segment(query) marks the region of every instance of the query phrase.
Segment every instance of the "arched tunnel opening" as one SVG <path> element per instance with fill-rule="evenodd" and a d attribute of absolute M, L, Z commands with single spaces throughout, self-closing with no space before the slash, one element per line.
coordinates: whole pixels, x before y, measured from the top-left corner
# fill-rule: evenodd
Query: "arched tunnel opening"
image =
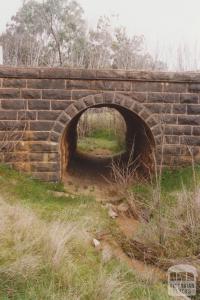
<path fill-rule="evenodd" d="M 128 168 L 132 168 L 137 175 L 144 177 L 148 177 L 151 173 L 153 169 L 153 151 L 155 144 L 153 136 L 150 129 L 144 121 L 137 114 L 126 108 L 115 104 L 103 104 L 90 107 L 80 112 L 69 122 L 62 139 L 61 151 L 62 155 L 62 176 L 66 177 L 66 175 L 75 176 L 82 178 L 91 178 L 91 180 L 99 178 L 107 178 L 112 179 L 113 173 L 113 165 L 117 163 L 117 167 L 123 169 Z M 118 153 L 97 155 L 93 153 L 87 153 L 79 148 L 79 124 L 85 112 L 92 109 L 96 112 L 100 110 L 99 114 L 103 113 L 101 108 L 105 108 L 117 111 L 124 123 L 124 144 Z"/>

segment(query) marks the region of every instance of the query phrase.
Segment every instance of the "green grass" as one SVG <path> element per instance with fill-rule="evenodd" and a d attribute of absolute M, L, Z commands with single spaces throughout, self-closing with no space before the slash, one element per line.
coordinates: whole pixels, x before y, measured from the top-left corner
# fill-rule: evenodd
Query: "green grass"
<path fill-rule="evenodd" d="M 111 236 L 118 235 L 118 230 L 115 221 L 108 217 L 107 210 L 91 197 L 70 195 L 69 193 L 60 197 L 55 196 L 54 191 L 65 191 L 63 184 L 49 184 L 40 182 L 1 165 L 0 170 L 0 187 L 1 191 L 0 208 L 0 299 L 29 300 L 37 299 L 46 300 L 73 300 L 77 299 L 86 300 L 102 300 L 106 299 L 121 300 L 142 300 L 146 299 L 165 300 L 169 299 L 166 286 L 152 279 L 143 278 L 123 263 L 112 257 L 107 262 L 103 260 L 101 251 L 96 251 L 90 241 L 99 233 L 107 231 Z"/>
<path fill-rule="evenodd" d="M 90 222 L 89 217 L 93 219 L 94 229 L 104 230 L 106 228 L 108 229 L 113 227 L 113 222 L 107 217 L 106 219 L 106 210 L 102 208 L 100 210 L 100 205 L 96 202 L 94 198 L 90 196 L 78 195 L 74 195 L 67 192 L 62 184 L 49 183 L 41 182 L 30 177 L 26 176 L 8 168 L 9 167 L 0 164 L 0 183 L 1 193 L 3 193 L 11 204 L 14 204 L 19 202 L 28 208 L 34 209 L 38 216 L 48 220 L 65 220 L 75 222 L 81 219 L 87 223 Z M 60 196 L 55 196 L 53 192 L 57 192 L 57 191 L 61 192 L 65 191 L 67 193 Z M 89 209 L 90 214 L 87 213 Z"/>
<path fill-rule="evenodd" d="M 122 141 L 120 139 L 114 132 L 105 130 L 94 130 L 90 135 L 90 136 L 85 137 L 78 140 L 78 149 L 84 152 L 89 152 L 87 153 L 93 152 L 96 150 L 106 150 L 110 152 L 110 155 L 118 153 L 124 150 L 124 145 Z"/>
<path fill-rule="evenodd" d="M 200 165 L 195 165 L 194 169 L 190 166 L 178 169 L 172 170 L 164 170 L 162 177 L 161 184 L 162 191 L 167 192 L 178 191 L 182 190 L 183 186 L 186 188 L 190 190 L 194 189 L 194 183 L 195 185 L 194 178 L 194 171 L 195 173 L 196 179 L 199 183 L 200 179 Z"/>
<path fill-rule="evenodd" d="M 137 235 L 137 239 L 149 247 L 156 250 L 160 249 L 162 254 L 162 258 L 167 259 L 175 259 L 186 257 L 194 257 L 199 253 L 200 241 L 200 228 L 199 207 L 196 201 L 199 196 L 200 176 L 200 166 L 196 165 L 194 168 L 190 167 L 181 168 L 176 170 L 164 170 L 160 183 L 160 192 L 156 188 L 156 184 L 142 183 L 134 185 L 131 190 L 143 210 L 146 211 L 147 216 L 149 212 L 149 221 L 143 223 Z"/>
<path fill-rule="evenodd" d="M 177 204 L 177 195 L 181 193 L 185 190 L 192 193 L 194 191 L 196 183 L 198 186 L 200 182 L 200 165 L 195 165 L 194 169 L 191 167 L 184 167 L 177 169 L 171 170 L 167 169 L 163 170 L 160 182 L 161 207 L 162 213 L 167 213 L 169 209 Z M 156 187 L 155 178 L 153 178 L 152 183 L 148 182 L 142 183 L 137 183 L 133 186 L 130 189 L 138 199 L 143 206 L 151 206 L 154 200 L 154 192 Z M 195 177 L 196 182 L 194 182 L 194 173 Z"/>
<path fill-rule="evenodd" d="M 194 178 L 194 174 L 195 172 L 195 177 L 197 182 L 200 182 L 200 165 L 195 165 L 194 170 L 190 166 L 172 170 L 168 169 L 165 169 L 162 174 L 161 179 L 161 186 L 160 184 L 162 196 L 163 195 L 168 194 L 168 195 L 173 192 L 183 191 L 182 190 L 184 186 L 187 190 L 193 190 L 195 186 Z M 153 178 L 152 183 L 148 182 L 135 184 L 131 189 L 132 191 L 143 198 L 148 198 L 151 193 L 153 188 L 155 185 L 155 178 Z"/>

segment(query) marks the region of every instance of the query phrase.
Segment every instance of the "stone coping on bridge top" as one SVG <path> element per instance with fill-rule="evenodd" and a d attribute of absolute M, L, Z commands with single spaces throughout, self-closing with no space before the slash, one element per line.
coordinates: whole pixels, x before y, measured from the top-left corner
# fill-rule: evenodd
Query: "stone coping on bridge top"
<path fill-rule="evenodd" d="M 153 82 L 174 82 L 178 83 L 185 82 L 200 83 L 200 72 L 170 72 L 148 71 L 125 70 L 105 69 L 100 70 L 82 69 L 59 68 L 39 67 L 18 67 L 0 66 L 0 78 L 14 78 L 37 79 L 62 79 L 101 80 L 122 80 Z"/>

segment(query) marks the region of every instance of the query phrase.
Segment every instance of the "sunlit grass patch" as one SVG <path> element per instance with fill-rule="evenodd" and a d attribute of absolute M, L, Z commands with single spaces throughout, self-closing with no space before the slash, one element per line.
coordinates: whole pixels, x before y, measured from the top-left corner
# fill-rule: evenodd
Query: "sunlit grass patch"
<path fill-rule="evenodd" d="M 12 170 L 4 166 L 0 166 L 0 186 L 1 190 L 0 209 L 0 299 L 30 300 L 35 299 L 51 300 L 55 299 L 72 300 L 76 299 L 113 300 L 152 299 L 168 300 L 167 288 L 159 282 L 143 279 L 139 276 L 125 264 L 113 258 L 106 262 L 103 260 L 101 252 L 93 248 L 91 241 L 99 232 L 107 232 L 113 236 L 118 235 L 118 228 L 114 220 L 109 217 L 106 209 L 92 197 L 76 196 L 68 194 L 63 185 L 42 183 Z M 61 197 L 54 196 L 55 190 L 63 193 Z"/>
<path fill-rule="evenodd" d="M 124 151 L 124 145 L 114 133 L 115 132 L 108 132 L 105 130 L 97 130 L 93 132 L 92 132 L 90 136 L 83 137 L 78 140 L 78 144 L 77 146 L 78 150 L 85 152 L 92 153 L 98 152 L 103 155 L 107 149 L 107 154 L 113 155 L 114 154 Z"/>
<path fill-rule="evenodd" d="M 95 250 L 91 242 L 95 234 L 103 230 L 115 234 L 116 226 L 115 222 L 109 218 L 106 210 L 92 198 L 80 196 L 74 198 L 66 196 L 56 197 L 51 192 L 58 189 L 63 191 L 64 187 L 39 182 L 1 165 L 0 170 L 0 186 L 2 193 L 0 201 L 0 239 L 1 243 L 0 252 L 0 298 L 5 300 L 12 299 L 21 300 L 44 299 L 67 299 L 71 300 L 78 299 L 86 300 L 90 299 L 99 300 L 125 299 L 129 300 L 136 299 L 168 299 L 166 287 L 158 283 L 147 282 L 138 278 L 133 270 L 113 257 L 107 262 L 103 261 L 101 252 Z"/>

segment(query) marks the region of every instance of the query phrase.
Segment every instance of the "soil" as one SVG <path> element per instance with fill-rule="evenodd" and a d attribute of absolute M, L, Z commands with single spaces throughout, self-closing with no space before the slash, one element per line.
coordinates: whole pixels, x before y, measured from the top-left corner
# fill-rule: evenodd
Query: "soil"
<path fill-rule="evenodd" d="M 113 152 L 112 151 L 108 149 L 104 149 L 98 148 L 99 149 L 95 149 L 91 151 L 90 152 L 91 155 L 103 157 L 105 156 L 109 156 L 113 155 Z"/>
<path fill-rule="evenodd" d="M 123 216 L 119 216 L 117 219 L 117 223 L 122 232 L 124 233 L 126 237 L 130 238 L 134 238 L 133 237 L 135 233 L 138 229 L 140 224 L 139 221 L 135 220 L 132 216 L 132 218 L 130 218 Z"/>
<path fill-rule="evenodd" d="M 94 196 L 95 199 L 105 205 L 106 204 L 111 205 L 114 207 L 121 201 L 120 196 L 116 193 L 118 192 L 112 193 L 111 192 L 113 188 L 109 183 L 104 180 L 98 180 L 94 175 L 94 178 L 89 177 L 85 177 L 84 181 L 82 176 L 76 177 L 71 174 L 65 178 L 64 183 L 68 192 L 74 194 L 81 194 L 89 196 Z M 163 271 L 158 268 L 151 265 L 147 265 L 142 261 L 136 260 L 138 259 L 128 257 L 122 249 L 118 242 L 111 236 L 106 234 L 96 238 L 100 239 L 102 252 L 107 248 L 111 249 L 112 254 L 118 259 L 126 263 L 143 278 L 151 277 L 151 280 L 159 280 L 166 281 L 166 275 Z M 128 238 L 133 238 L 135 234 L 140 226 L 140 222 L 132 217 L 128 217 L 123 214 L 119 214 L 116 221 L 123 235 Z"/>

